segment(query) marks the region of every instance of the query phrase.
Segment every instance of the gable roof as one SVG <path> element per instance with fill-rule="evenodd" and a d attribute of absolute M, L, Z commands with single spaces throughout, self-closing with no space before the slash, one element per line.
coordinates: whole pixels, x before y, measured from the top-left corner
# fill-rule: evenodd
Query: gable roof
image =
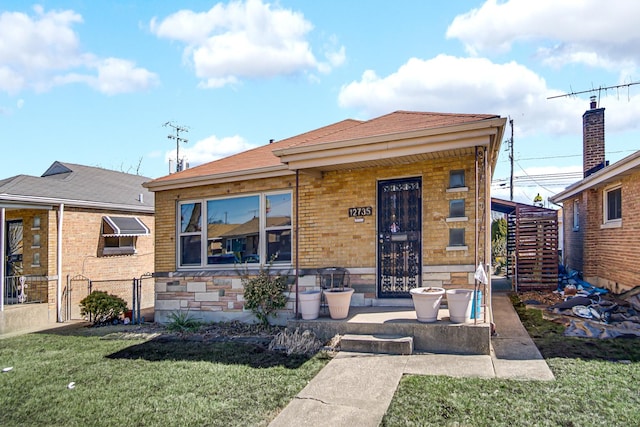
<path fill-rule="evenodd" d="M 154 212 L 154 195 L 141 185 L 151 178 L 93 167 L 55 161 L 41 177 L 26 175 L 20 175 L 0 180 L 0 207 L 21 207 L 37 205 L 51 206 L 63 203 L 68 206 L 121 210 L 143 212 Z"/>
<path fill-rule="evenodd" d="M 640 171 L 640 150 L 626 157 L 611 165 L 604 168 L 569 186 L 563 191 L 549 198 L 554 203 L 560 203 L 568 199 L 576 196 L 585 190 L 611 184 L 620 180 L 623 176 Z"/>
<path fill-rule="evenodd" d="M 398 111 L 366 121 L 349 119 L 308 132 L 160 178 L 144 184 L 153 191 L 181 187 L 294 174 L 296 170 L 321 171 L 334 170 L 341 167 L 362 167 L 388 163 L 392 158 L 397 164 L 398 158 L 452 150 L 467 150 L 477 145 L 492 145 L 493 158 L 495 163 L 506 120 L 495 115 Z"/>

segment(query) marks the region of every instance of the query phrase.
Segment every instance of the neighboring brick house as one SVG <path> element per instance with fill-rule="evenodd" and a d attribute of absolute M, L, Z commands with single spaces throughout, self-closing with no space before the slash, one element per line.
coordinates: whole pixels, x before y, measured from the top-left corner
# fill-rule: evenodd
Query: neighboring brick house
<path fill-rule="evenodd" d="M 319 268 L 340 266 L 349 270 L 350 284 L 355 290 L 351 306 L 411 305 L 409 289 L 420 286 L 473 287 L 476 265 L 490 261 L 490 184 L 504 130 L 505 118 L 486 114 L 453 114 L 399 111 L 366 121 L 346 120 L 151 181 L 144 185 L 156 194 L 156 289 L 155 320 L 165 322 L 173 312 L 184 311 L 202 320 L 252 319 L 250 312 L 243 310 L 243 291 L 238 269 L 249 268 L 252 274 L 274 257 L 272 268 L 290 274 L 294 282 L 287 313 L 278 320 L 296 315 L 296 292 L 319 286 Z"/>
<path fill-rule="evenodd" d="M 55 161 L 41 177 L 20 175 L 0 180 L 0 258 L 7 261 L 0 264 L 0 333 L 66 320 L 73 305 L 73 313 L 79 313 L 77 302 L 87 291 L 86 280 L 78 281 L 82 288 L 73 290 L 73 300 L 66 301 L 71 278 L 80 276 L 93 281 L 134 278 L 153 271 L 154 243 L 154 194 L 145 189 L 141 184 L 151 178 L 98 168 Z M 132 293 L 130 283 L 121 285 L 126 298 Z M 153 306 L 153 287 L 147 297 Z"/>
<path fill-rule="evenodd" d="M 596 108 L 596 102 L 592 97 L 591 108 L 583 114 L 583 134 L 584 156 L 583 162 L 584 178 L 551 198 L 553 203 L 563 203 L 564 242 L 563 255 L 565 265 L 569 269 L 582 272 L 584 280 L 596 286 L 605 287 L 616 293 L 635 287 L 640 283 L 640 253 L 637 248 L 640 237 L 640 150 L 610 166 L 605 160 L 605 145 L 604 108 Z"/>

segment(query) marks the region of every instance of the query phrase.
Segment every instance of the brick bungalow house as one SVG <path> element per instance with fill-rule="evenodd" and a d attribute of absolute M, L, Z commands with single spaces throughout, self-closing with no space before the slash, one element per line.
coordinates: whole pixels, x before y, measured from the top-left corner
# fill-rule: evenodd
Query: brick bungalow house
<path fill-rule="evenodd" d="M 607 288 L 616 294 L 640 285 L 640 253 L 637 248 L 640 237 L 640 151 L 633 154 L 611 165 L 605 160 L 605 135 L 604 108 L 596 108 L 596 99 L 592 98 L 590 109 L 583 114 L 583 164 L 584 178 L 549 199 L 563 205 L 564 243 L 563 255 L 565 266 L 570 269 L 582 272 L 584 280 L 596 286 Z"/>
<path fill-rule="evenodd" d="M 412 305 L 409 289 L 422 286 L 473 287 L 476 266 L 490 261 L 490 181 L 498 155 L 506 119 L 490 114 L 453 114 L 399 111 L 365 121 L 349 119 L 282 140 L 154 180 L 143 185 L 155 193 L 156 243 L 155 269 L 156 285 L 155 321 L 166 322 L 171 313 L 183 311 L 205 321 L 237 319 L 251 321 L 253 314 L 243 309 L 243 289 L 236 262 L 253 273 L 273 259 L 272 269 L 291 274 L 292 280 L 289 308 L 279 321 L 296 316 L 297 292 L 320 286 L 319 274 L 322 267 L 340 267 L 348 270 L 351 287 L 355 288 L 351 306 Z"/>
<path fill-rule="evenodd" d="M 114 171 L 56 161 L 40 177 L 20 175 L 0 180 L 0 259 L 6 260 L 0 264 L 0 333 L 42 326 L 69 319 L 72 312 L 79 317 L 78 301 L 87 295 L 87 280 L 96 281 L 128 278 L 128 283 L 120 285 L 125 300 L 131 301 L 132 288 L 131 279 L 153 270 L 154 235 L 153 194 L 141 186 L 151 178 Z M 153 306 L 153 285 L 146 295 Z M 75 283 L 75 289 L 70 289 L 77 277 L 83 278 Z M 71 294 L 72 300 L 65 300 Z"/>

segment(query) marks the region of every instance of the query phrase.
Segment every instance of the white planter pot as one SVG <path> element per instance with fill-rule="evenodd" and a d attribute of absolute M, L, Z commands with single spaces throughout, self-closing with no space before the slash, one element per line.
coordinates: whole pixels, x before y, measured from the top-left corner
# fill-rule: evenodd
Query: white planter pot
<path fill-rule="evenodd" d="M 317 319 L 319 315 L 321 294 L 321 290 L 310 290 L 308 291 L 298 293 L 300 313 L 303 320 L 310 320 Z"/>
<path fill-rule="evenodd" d="M 410 292 L 416 313 L 417 321 L 426 323 L 435 322 L 437 318 L 442 298 L 445 292 L 444 288 L 434 287 L 420 287 L 409 290 Z"/>
<path fill-rule="evenodd" d="M 451 289 L 446 291 L 447 304 L 449 308 L 450 320 L 453 323 L 464 323 L 470 320 L 472 295 L 473 295 L 473 290 L 465 289 Z"/>
<path fill-rule="evenodd" d="M 331 319 L 343 319 L 347 317 L 349 310 L 351 297 L 355 289 L 346 287 L 341 289 L 342 288 L 327 289 L 323 291 L 325 295 L 329 309 Z"/>

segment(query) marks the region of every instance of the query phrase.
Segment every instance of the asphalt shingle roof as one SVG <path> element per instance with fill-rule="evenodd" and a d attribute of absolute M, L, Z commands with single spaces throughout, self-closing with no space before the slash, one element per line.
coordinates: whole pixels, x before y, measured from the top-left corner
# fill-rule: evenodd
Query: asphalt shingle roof
<path fill-rule="evenodd" d="M 25 198 L 58 200 L 72 205 L 76 202 L 80 202 L 84 205 L 94 203 L 102 205 L 109 204 L 147 210 L 154 207 L 154 194 L 142 186 L 142 183 L 152 180 L 150 178 L 106 169 L 55 161 L 42 176 L 19 175 L 0 180 L 0 201 L 15 200 L 15 197 Z M 142 201 L 138 200 L 142 193 Z"/>
<path fill-rule="evenodd" d="M 406 132 L 452 126 L 492 119 L 500 116 L 489 114 L 465 114 L 426 112 L 397 111 L 386 115 L 366 121 L 348 119 L 311 131 L 221 159 L 217 160 L 156 179 L 153 183 L 160 183 L 174 180 L 196 178 L 211 175 L 254 170 L 282 165 L 280 158 L 273 154 L 273 150 L 307 146 L 313 146 L 323 144 L 377 136 L 390 135 L 395 133 Z"/>

